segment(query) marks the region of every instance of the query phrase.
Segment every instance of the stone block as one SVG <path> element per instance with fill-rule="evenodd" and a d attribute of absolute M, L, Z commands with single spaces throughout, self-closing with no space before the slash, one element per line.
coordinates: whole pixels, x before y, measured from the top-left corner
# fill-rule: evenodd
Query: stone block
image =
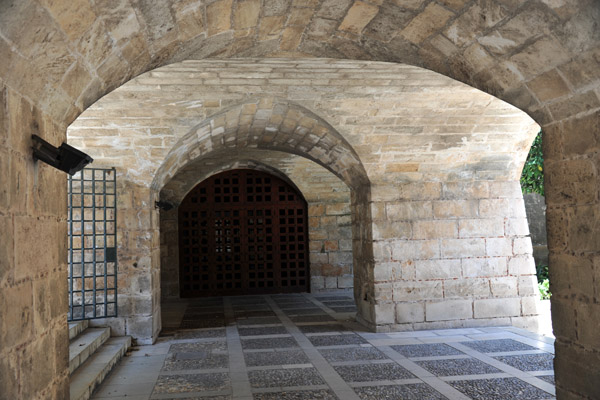
<path fill-rule="evenodd" d="M 219 0 L 206 6 L 207 24 L 207 30 L 208 36 L 212 36 L 230 29 L 231 25 L 232 0 Z"/>
<path fill-rule="evenodd" d="M 446 22 L 455 14 L 445 8 L 434 3 L 430 3 L 427 7 L 412 20 L 401 33 L 404 38 L 415 44 L 419 44 L 446 24 Z"/>
<path fill-rule="evenodd" d="M 461 277 L 461 260 L 457 259 L 455 260 L 420 260 L 416 261 L 416 279 L 419 280 L 442 279 L 455 279 Z"/>
<path fill-rule="evenodd" d="M 483 299 L 474 301 L 474 318 L 485 318 L 508 317 L 519 316 L 521 311 L 521 305 L 520 298 L 503 298 L 499 299 Z"/>
<path fill-rule="evenodd" d="M 391 324 L 395 323 L 395 304 L 392 302 L 377 302 L 374 306 L 374 310 L 375 324 Z"/>
<path fill-rule="evenodd" d="M 325 288 L 328 289 L 333 289 L 338 287 L 338 278 L 335 276 L 325 276 Z"/>
<path fill-rule="evenodd" d="M 337 203 L 333 204 L 327 204 L 326 207 L 326 212 L 325 210 L 326 215 L 343 215 L 350 214 L 350 212 L 349 203 Z"/>
<path fill-rule="evenodd" d="M 428 221 L 417 221 L 413 222 L 412 231 L 412 239 L 424 239 L 447 238 L 454 238 L 458 237 L 458 225 L 456 221 L 448 220 L 432 220 Z"/>
<path fill-rule="evenodd" d="M 486 238 L 486 255 L 490 257 L 508 257 L 513 255 L 513 242 L 511 238 Z"/>
<path fill-rule="evenodd" d="M 433 206 L 431 201 L 407 201 L 409 202 L 393 203 L 386 203 L 385 208 L 387 217 L 390 221 L 413 220 L 425 219 L 433 217 Z"/>
<path fill-rule="evenodd" d="M 522 309 L 522 316 L 534 315 L 538 315 L 540 310 L 540 301 L 539 296 L 535 295 L 535 296 L 526 297 L 522 297 L 521 301 Z"/>
<path fill-rule="evenodd" d="M 356 1 L 348 11 L 338 29 L 342 31 L 347 31 L 359 35 L 364 28 L 375 16 L 380 9 L 376 6 L 360 1 Z"/>
<path fill-rule="evenodd" d="M 523 237 L 521 238 L 514 238 L 513 241 L 513 251 L 514 255 L 531 255 L 533 251 L 533 250 L 530 237 Z"/>
<path fill-rule="evenodd" d="M 456 320 L 472 318 L 473 316 L 473 307 L 472 300 L 446 300 L 439 302 L 429 302 L 425 304 L 425 309 L 426 321 L 433 321 Z"/>
<path fill-rule="evenodd" d="M 392 280 L 392 274 L 393 270 L 392 268 L 394 264 L 392 263 L 379 263 L 375 265 L 373 273 L 375 282 L 383 282 Z"/>
<path fill-rule="evenodd" d="M 403 241 L 397 240 L 391 243 L 392 259 L 398 261 L 424 259 L 431 259 L 440 258 L 440 247 L 437 240 L 409 240 Z"/>
<path fill-rule="evenodd" d="M 490 282 L 491 292 L 494 297 L 515 297 L 519 295 L 518 290 L 518 284 L 517 277 L 507 276 L 509 277 L 494 277 L 490 278 Z"/>
<path fill-rule="evenodd" d="M 408 222 L 394 222 L 382 221 L 380 222 L 375 222 L 373 225 L 373 238 L 377 240 L 386 239 L 408 239 L 412 237 L 412 225 Z"/>
<path fill-rule="evenodd" d="M 530 232 L 527 218 L 510 218 L 506 221 L 505 230 L 505 236 L 527 236 Z M 545 224 L 545 218 L 544 220 L 544 226 Z"/>
<path fill-rule="evenodd" d="M 152 344 L 152 332 L 153 316 L 127 316 L 126 319 L 126 327 L 127 335 L 131 335 L 137 339 L 138 343 L 143 344 Z"/>
<path fill-rule="evenodd" d="M 398 282 L 394 282 L 393 287 L 394 292 L 393 297 L 395 302 L 416 301 L 423 301 L 429 299 L 438 299 L 443 297 L 443 292 L 442 281 L 400 281 Z"/>
<path fill-rule="evenodd" d="M 518 277 L 518 292 L 520 296 L 529 296 L 533 295 L 538 294 L 537 277 L 534 275 L 527 275 Z"/>
<path fill-rule="evenodd" d="M 325 277 L 321 276 L 311 276 L 311 290 L 313 291 L 317 290 L 321 290 L 325 288 Z"/>
<path fill-rule="evenodd" d="M 485 256 L 485 239 L 474 238 L 472 239 L 445 239 L 441 240 L 441 258 L 462 258 L 468 255 L 468 257 L 481 257 Z"/>
<path fill-rule="evenodd" d="M 482 277 L 503 276 L 507 275 L 507 259 L 504 257 L 495 257 L 491 258 L 468 258 L 462 259 L 462 272 L 464 277 Z"/>
<path fill-rule="evenodd" d="M 237 2 L 237 4 L 234 15 L 234 28 L 239 30 L 242 29 L 246 29 L 257 26 L 261 5 L 260 0 L 245 0 Z"/>
<path fill-rule="evenodd" d="M 508 264 L 509 275 L 529 275 L 535 273 L 535 265 L 533 257 L 530 255 L 526 255 L 524 256 L 519 256 L 510 258 Z"/>
<path fill-rule="evenodd" d="M 488 219 L 480 218 L 478 219 L 463 219 L 459 220 L 459 237 L 464 238 L 481 238 L 498 237 L 504 235 L 504 221 L 501 219 Z"/>
<path fill-rule="evenodd" d="M 397 323 L 406 323 L 423 322 L 425 313 L 423 303 L 414 303 L 402 302 L 400 303 L 396 303 L 396 319 Z"/>
<path fill-rule="evenodd" d="M 338 288 L 346 289 L 351 288 L 354 286 L 354 276 L 352 275 L 345 275 L 338 278 Z"/>
<path fill-rule="evenodd" d="M 14 247 L 13 240 L 14 236 L 12 218 L 9 216 L 0 215 L 0 232 L 3 232 L 0 236 L 0 286 L 4 281 L 12 278 L 14 262 Z"/>
<path fill-rule="evenodd" d="M 444 281 L 444 298 L 469 298 L 473 297 L 475 298 L 490 297 L 490 288 L 489 279 L 483 278 L 467 278 L 469 279 L 450 280 Z"/>
<path fill-rule="evenodd" d="M 391 302 L 393 299 L 393 287 L 392 283 L 375 283 L 374 288 L 374 298 L 376 302 Z"/>
<path fill-rule="evenodd" d="M 457 219 L 468 218 L 473 218 L 478 216 L 478 202 L 475 200 L 442 200 L 442 201 L 433 201 L 433 213 L 435 218 L 443 218 L 448 219 L 453 218 Z"/>

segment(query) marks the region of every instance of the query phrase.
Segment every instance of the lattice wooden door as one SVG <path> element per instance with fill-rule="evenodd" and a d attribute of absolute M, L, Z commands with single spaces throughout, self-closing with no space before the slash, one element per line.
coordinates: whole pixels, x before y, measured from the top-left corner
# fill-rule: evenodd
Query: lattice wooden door
<path fill-rule="evenodd" d="M 192 297 L 245 294 L 301 292 L 309 290 L 309 276 L 307 222 L 307 206 L 301 195 L 285 181 L 266 173 L 250 170 L 234 170 L 218 174 L 197 185 L 186 197 L 179 208 L 180 293 L 182 297 Z"/>

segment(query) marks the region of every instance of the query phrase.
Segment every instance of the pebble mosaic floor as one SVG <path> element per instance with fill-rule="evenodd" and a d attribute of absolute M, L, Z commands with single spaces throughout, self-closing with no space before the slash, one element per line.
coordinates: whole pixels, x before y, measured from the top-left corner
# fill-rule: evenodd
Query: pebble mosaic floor
<path fill-rule="evenodd" d="M 356 311 L 351 297 L 338 294 L 290 294 L 282 295 L 211 298 L 176 302 L 163 305 L 163 333 L 155 345 L 134 347 L 95 393 L 92 399 L 247 400 L 369 400 L 373 399 L 530 400 L 554 399 L 553 353 L 553 339 L 516 328 L 472 328 L 389 333 L 370 333 L 352 320 Z"/>

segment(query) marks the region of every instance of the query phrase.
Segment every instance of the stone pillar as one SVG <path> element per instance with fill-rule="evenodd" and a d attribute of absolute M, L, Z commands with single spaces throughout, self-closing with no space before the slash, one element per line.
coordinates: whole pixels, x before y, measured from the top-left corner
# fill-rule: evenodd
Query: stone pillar
<path fill-rule="evenodd" d="M 8 399 L 69 398 L 68 347 L 69 343 L 66 319 L 68 303 L 67 278 L 67 223 L 66 174 L 40 162 L 33 162 L 31 134 L 35 133 L 57 147 L 66 139 L 66 127 L 57 124 L 18 93 L 5 87 L 0 80 L 0 397 Z"/>
<path fill-rule="evenodd" d="M 600 386 L 597 381 L 600 374 L 600 336 L 597 331 L 600 324 L 599 284 L 600 258 L 600 235 L 599 178 L 600 162 L 597 151 L 599 147 L 600 129 L 599 123 L 600 111 L 595 111 L 569 120 L 544 127 L 544 146 L 548 245 L 552 319 L 556 352 L 555 367 L 558 398 L 573 399 L 578 398 L 593 399 L 600 398 Z"/>

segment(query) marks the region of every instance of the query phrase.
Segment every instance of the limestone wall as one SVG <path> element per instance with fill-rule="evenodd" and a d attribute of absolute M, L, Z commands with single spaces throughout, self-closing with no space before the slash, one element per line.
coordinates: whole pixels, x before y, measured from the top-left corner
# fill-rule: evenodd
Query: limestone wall
<path fill-rule="evenodd" d="M 222 57 L 311 56 L 401 62 L 422 66 L 458 79 L 505 100 L 530 114 L 544 129 L 548 139 L 544 146 L 547 182 L 548 228 L 551 273 L 556 277 L 552 300 L 557 340 L 557 393 L 560 398 L 600 398 L 596 383 L 600 370 L 596 316 L 600 315 L 594 278 L 597 274 L 598 239 L 600 232 L 596 227 L 598 198 L 598 115 L 600 108 L 599 30 L 600 6 L 597 1 L 484 0 L 464 1 L 397 0 L 392 2 L 267 0 L 167 1 L 161 3 L 142 1 L 91 2 L 87 0 L 40 2 L 25 0 L 0 3 L 0 75 L 3 85 L 64 128 L 100 97 L 144 71 L 188 58 Z M 28 126 L 32 118 L 23 117 L 2 98 L 7 117 L 18 122 L 3 137 L 29 138 Z M 11 146 L 2 171 L 29 169 L 33 164 L 26 153 Z M 17 399 L 21 387 L 35 386 L 24 365 L 17 382 L 4 392 Z M 4 235 L 1 250 L 9 254 L 8 275 L 18 269 L 10 254 L 14 253 L 13 242 Z M 28 185 L 22 196 L 52 198 Z M 10 293 L 3 290 L 1 314 L 8 313 Z M 35 350 L 33 358 L 43 364 L 47 352 Z M 21 215 L 37 219 L 39 211 L 27 208 Z M 63 222 L 66 210 L 46 214 Z M 60 234 L 48 245 L 62 250 Z M 15 371 L 2 364 L 2 375 Z M 4 218 L 9 207 L 0 206 Z M 29 337 L 28 328 L 18 337 Z M 10 226 L 1 232 L 14 232 Z M 64 347 L 58 346 L 55 357 Z M 9 193 L 19 192 L 15 186 Z"/>
<path fill-rule="evenodd" d="M 66 127 L 55 121 L 18 92 L 6 86 L 0 78 L 0 398 L 28 399 L 47 398 L 68 398 L 68 331 L 66 323 L 67 301 L 67 273 L 66 174 L 44 164 L 32 161 L 31 134 L 36 133 L 52 144 L 59 145 L 66 139 Z"/>
<path fill-rule="evenodd" d="M 129 230 L 140 228 L 121 249 L 124 287 L 134 287 L 136 291 L 121 294 L 124 305 L 129 297 L 143 301 L 159 292 L 158 280 L 141 292 L 126 280 L 157 274 L 151 245 L 131 241 L 133 237 L 156 241 L 158 225 L 149 223 L 155 213 L 147 199 L 170 196 L 179 191 L 179 199 L 208 173 L 215 159 L 269 161 L 269 150 L 307 156 L 340 178 L 368 204 L 369 212 L 355 210 L 353 232 L 368 241 L 355 243 L 353 254 L 356 296 L 362 322 L 379 330 L 393 330 L 482 325 L 534 326 L 536 311 L 534 270 L 526 218 L 518 178 L 529 146 L 538 129 L 531 119 L 509 105 L 462 84 L 418 68 L 392 64 L 330 60 L 274 60 L 188 61 L 142 75 L 91 106 L 69 129 L 69 142 L 91 153 L 101 163 L 117 166 L 123 186 L 137 203 L 133 208 L 120 210 Z M 333 263 L 349 263 L 350 243 L 330 241 L 340 230 L 349 234 L 349 207 L 311 205 L 311 260 L 317 269 L 348 273 Z M 302 188 L 313 169 L 289 168 L 293 165 L 310 165 L 295 161 L 276 166 Z M 318 185 L 307 185 L 306 198 Z M 327 286 L 327 277 L 312 284 Z M 175 266 L 163 257 L 162 265 Z M 323 228 L 322 224 L 336 226 L 335 230 Z"/>

